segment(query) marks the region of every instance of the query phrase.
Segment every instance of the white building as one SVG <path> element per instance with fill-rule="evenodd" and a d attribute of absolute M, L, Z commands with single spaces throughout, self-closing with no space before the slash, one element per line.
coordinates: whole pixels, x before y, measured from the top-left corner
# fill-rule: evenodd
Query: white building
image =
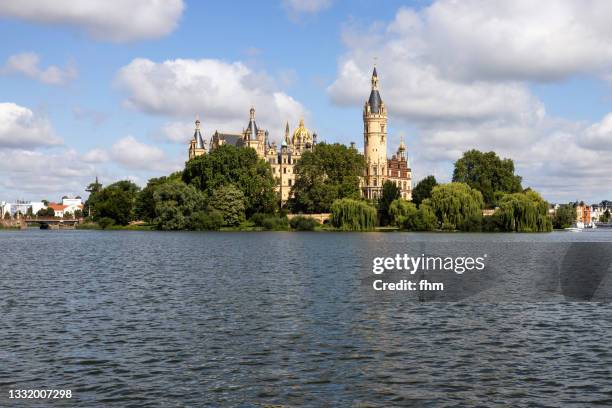
<path fill-rule="evenodd" d="M 18 213 L 22 215 L 27 215 L 31 209 L 31 213 L 35 215 L 40 209 L 47 208 L 43 202 L 19 201 L 19 200 L 13 203 L 5 202 L 4 201 L 0 203 L 0 215 L 3 219 L 7 213 L 12 217 L 15 217 Z"/>

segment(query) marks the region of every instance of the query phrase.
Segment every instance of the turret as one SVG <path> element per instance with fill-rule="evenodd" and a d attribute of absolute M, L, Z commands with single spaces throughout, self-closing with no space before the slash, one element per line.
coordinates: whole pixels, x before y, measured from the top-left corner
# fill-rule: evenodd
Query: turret
<path fill-rule="evenodd" d="M 199 118 L 196 118 L 195 124 L 195 128 L 193 137 L 190 143 L 188 155 L 190 160 L 194 158 L 202 155 L 206 153 L 205 143 L 202 137 L 201 132 L 200 126 L 201 124 Z"/>

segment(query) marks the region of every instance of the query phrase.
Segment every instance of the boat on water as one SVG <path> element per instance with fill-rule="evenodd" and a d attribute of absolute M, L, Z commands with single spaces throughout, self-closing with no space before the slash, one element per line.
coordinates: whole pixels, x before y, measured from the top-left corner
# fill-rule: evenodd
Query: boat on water
<path fill-rule="evenodd" d="M 575 223 L 570 227 L 569 228 L 565 228 L 565 230 L 573 232 L 580 232 L 586 229 L 596 229 L 597 225 L 593 222 L 586 224 L 580 221 L 578 221 Z"/>

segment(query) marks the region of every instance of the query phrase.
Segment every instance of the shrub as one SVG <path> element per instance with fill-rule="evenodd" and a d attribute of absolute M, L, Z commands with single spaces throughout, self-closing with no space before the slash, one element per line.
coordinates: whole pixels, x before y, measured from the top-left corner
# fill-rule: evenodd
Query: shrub
<path fill-rule="evenodd" d="M 287 230 L 289 226 L 288 219 L 285 217 L 267 216 L 262 221 L 261 226 L 266 230 L 273 230 L 278 231 Z"/>
<path fill-rule="evenodd" d="M 482 220 L 482 232 L 500 232 L 504 231 L 503 222 L 500 217 L 499 211 L 490 216 L 484 216 Z"/>
<path fill-rule="evenodd" d="M 316 227 L 319 223 L 314 219 L 310 217 L 297 216 L 290 219 L 290 226 L 294 229 L 300 231 L 314 231 Z"/>
<path fill-rule="evenodd" d="M 97 220 L 98 224 L 102 229 L 105 229 L 115 224 L 115 221 L 111 218 L 107 217 L 103 217 Z"/>
<path fill-rule="evenodd" d="M 251 216 L 250 221 L 256 226 L 261 227 L 263 226 L 263 222 L 266 217 L 269 217 L 269 215 L 261 213 L 256 213 Z"/>
<path fill-rule="evenodd" d="M 397 226 L 405 228 L 405 223 L 407 219 L 416 216 L 417 208 L 415 204 L 404 199 L 397 199 L 392 202 L 389 208 L 389 212 L 391 219 L 391 223 Z"/>
<path fill-rule="evenodd" d="M 209 212 L 199 211 L 195 212 L 190 218 L 189 223 L 189 229 L 198 231 L 205 230 L 216 231 L 220 229 L 224 222 L 223 215 L 219 212 L 214 210 Z"/>
<path fill-rule="evenodd" d="M 333 202 L 331 209 L 331 221 L 333 226 L 344 231 L 362 231 L 373 230 L 376 224 L 377 213 L 376 209 L 365 202 L 352 199 L 341 199 Z"/>

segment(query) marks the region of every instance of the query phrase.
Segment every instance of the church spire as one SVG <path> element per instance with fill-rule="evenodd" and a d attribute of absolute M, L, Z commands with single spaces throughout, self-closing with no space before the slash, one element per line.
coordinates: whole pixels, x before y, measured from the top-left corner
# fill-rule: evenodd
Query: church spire
<path fill-rule="evenodd" d="M 290 139 L 289 138 L 290 130 L 288 120 L 286 123 L 285 134 L 284 142 L 288 145 Z"/>
<path fill-rule="evenodd" d="M 371 91 L 370 96 L 367 103 L 369 105 L 371 113 L 376 113 L 376 114 L 380 113 L 382 104 L 382 100 L 378 89 L 379 83 L 376 66 L 374 66 L 371 79 Z"/>
<path fill-rule="evenodd" d="M 372 90 L 378 90 L 378 78 L 377 73 L 376 66 L 374 65 L 371 81 Z"/>

